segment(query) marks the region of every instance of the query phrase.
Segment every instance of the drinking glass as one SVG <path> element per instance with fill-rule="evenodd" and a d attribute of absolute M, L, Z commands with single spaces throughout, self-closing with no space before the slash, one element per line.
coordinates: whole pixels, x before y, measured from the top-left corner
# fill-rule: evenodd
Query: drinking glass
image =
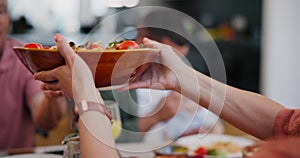
<path fill-rule="evenodd" d="M 120 113 L 119 107 L 117 102 L 115 101 L 110 100 L 106 100 L 105 102 L 104 100 L 106 107 L 107 105 L 107 107 L 111 112 L 113 121 L 112 128 L 112 132 L 114 139 L 116 139 L 120 136 L 122 129 L 122 125 Z"/>
<path fill-rule="evenodd" d="M 247 146 L 242 148 L 242 151 L 243 157 L 251 157 L 255 154 L 254 153 L 258 151 L 262 144 L 264 144 L 262 141 L 261 143 L 257 143 L 253 145 Z"/>
<path fill-rule="evenodd" d="M 67 135 L 62 142 L 63 146 L 64 144 L 63 158 L 79 158 L 81 157 L 80 152 L 80 147 L 79 134 L 77 133 L 74 133 Z"/>

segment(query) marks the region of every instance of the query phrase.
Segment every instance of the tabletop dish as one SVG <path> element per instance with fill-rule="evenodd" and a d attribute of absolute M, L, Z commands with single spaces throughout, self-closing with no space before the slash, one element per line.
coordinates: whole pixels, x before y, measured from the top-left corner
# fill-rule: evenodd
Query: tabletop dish
<path fill-rule="evenodd" d="M 188 148 L 189 150 L 188 154 L 191 155 L 195 155 L 195 151 L 201 147 L 207 147 L 211 146 L 215 144 L 222 143 L 231 143 L 236 145 L 240 148 L 235 152 L 227 152 L 226 155 L 228 157 L 241 157 L 243 156 L 242 151 L 241 149 L 246 146 L 253 145 L 254 143 L 254 141 L 253 140 L 241 137 L 234 136 L 221 134 L 210 134 L 204 135 L 196 134 L 198 135 L 193 135 L 180 138 L 176 141 L 176 144 L 184 146 Z M 207 157 L 211 157 L 213 156 L 209 156 Z"/>
<path fill-rule="evenodd" d="M 104 87 L 108 86 L 126 84 L 131 79 L 136 76 L 140 74 L 149 66 L 151 62 L 155 61 L 159 53 L 159 49 L 142 48 L 137 49 L 115 50 L 80 50 L 76 51 L 81 58 L 85 61 L 91 70 L 94 76 L 95 82 L 96 87 Z M 30 71 L 33 73 L 45 70 L 50 70 L 65 64 L 65 62 L 63 58 L 57 50 L 47 49 L 26 48 L 22 47 L 13 47 L 14 50 L 18 57 L 26 67 Z"/>
<path fill-rule="evenodd" d="M 179 158 L 179 157 L 184 158 L 188 157 L 187 156 L 188 148 L 186 148 L 186 147 L 174 144 L 170 145 L 169 145 L 159 149 L 154 150 L 154 152 L 156 156 L 175 157 L 175 156 Z"/>
<path fill-rule="evenodd" d="M 4 158 L 62 158 L 62 157 L 61 155 L 49 154 L 21 154 L 17 155 L 14 155 L 1 157 Z"/>

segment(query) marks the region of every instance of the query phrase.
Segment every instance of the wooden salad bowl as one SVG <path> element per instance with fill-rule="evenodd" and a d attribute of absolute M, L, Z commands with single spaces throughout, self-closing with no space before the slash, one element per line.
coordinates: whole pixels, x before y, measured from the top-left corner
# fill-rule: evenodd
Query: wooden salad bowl
<path fill-rule="evenodd" d="M 159 50 L 157 49 L 142 48 L 140 49 L 116 50 L 80 50 L 76 52 L 87 64 L 92 72 L 94 77 L 95 84 L 97 88 L 124 84 L 128 83 L 130 79 L 143 73 L 146 68 L 153 62 L 157 59 L 159 54 Z M 50 70 L 65 64 L 65 60 L 57 50 L 45 49 L 41 49 L 18 47 L 13 47 L 14 50 L 18 57 L 30 72 L 34 73 L 46 70 Z"/>

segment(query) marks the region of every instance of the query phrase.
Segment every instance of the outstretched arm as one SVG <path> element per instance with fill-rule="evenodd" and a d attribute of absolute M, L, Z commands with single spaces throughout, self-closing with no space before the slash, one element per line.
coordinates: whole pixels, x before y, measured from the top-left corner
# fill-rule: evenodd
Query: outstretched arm
<path fill-rule="evenodd" d="M 150 88 L 157 89 L 158 87 L 166 89 L 174 90 L 178 92 L 204 107 L 215 113 L 225 120 L 242 130 L 259 138 L 266 138 L 272 136 L 274 131 L 274 124 L 275 118 L 278 112 L 285 107 L 261 95 L 247 91 L 242 90 L 226 85 L 200 73 L 184 64 L 171 47 L 145 38 L 143 41 L 145 46 L 160 49 L 160 64 L 154 64 L 144 73 L 136 78 L 131 84 L 120 89 L 120 91 L 127 89 L 142 88 Z"/>
<path fill-rule="evenodd" d="M 191 73 L 195 73 L 197 77 L 197 82 L 194 84 L 200 85 L 200 98 L 197 100 L 195 100 L 197 92 L 193 93 L 194 89 L 189 86 L 184 86 L 188 89 L 184 90 L 192 93 L 186 93 L 187 96 L 206 108 L 210 109 L 213 112 L 218 113 L 219 109 L 221 109 L 220 117 L 240 129 L 248 133 L 260 138 L 266 138 L 272 136 L 274 133 L 274 124 L 276 116 L 279 111 L 285 107 L 276 102 L 259 94 L 235 88 L 224 84 L 197 72 L 193 70 Z M 187 82 L 189 81 L 187 77 Z"/>

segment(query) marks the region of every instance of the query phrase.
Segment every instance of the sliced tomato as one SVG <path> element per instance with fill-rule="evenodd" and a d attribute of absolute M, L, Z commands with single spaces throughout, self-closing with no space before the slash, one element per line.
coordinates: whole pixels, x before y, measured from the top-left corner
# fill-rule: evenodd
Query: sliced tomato
<path fill-rule="evenodd" d="M 135 49 L 139 48 L 139 46 L 135 41 L 127 40 L 129 41 L 124 41 L 118 45 L 117 49 L 121 50 L 126 49 Z"/>
<path fill-rule="evenodd" d="M 31 42 L 32 43 L 28 43 L 23 46 L 26 48 L 33 48 L 42 49 L 43 47 L 43 45 L 39 43 Z"/>

